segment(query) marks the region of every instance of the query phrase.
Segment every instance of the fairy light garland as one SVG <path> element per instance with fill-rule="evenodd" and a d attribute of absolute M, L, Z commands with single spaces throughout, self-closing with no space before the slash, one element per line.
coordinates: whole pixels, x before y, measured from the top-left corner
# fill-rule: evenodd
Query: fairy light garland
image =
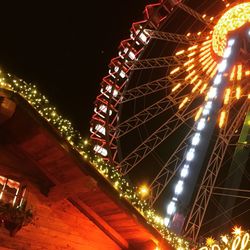
<path fill-rule="evenodd" d="M 69 142 L 73 149 L 77 151 L 82 157 L 86 161 L 92 165 L 117 191 L 120 197 L 128 201 L 146 220 L 148 224 L 149 224 L 159 231 L 162 236 L 172 246 L 176 249 L 182 250 L 186 250 L 190 249 L 191 242 L 190 242 L 185 239 L 178 236 L 167 229 L 164 224 L 164 219 L 153 210 L 146 201 L 141 199 L 137 191 L 136 187 L 132 187 L 130 183 L 112 166 L 105 162 L 98 156 L 94 153 L 93 148 L 89 139 L 85 139 L 81 136 L 80 132 L 75 129 L 74 128 L 69 120 L 64 118 L 59 114 L 54 106 L 50 104 L 48 99 L 39 91 L 35 85 L 29 84 L 22 80 L 10 74 L 6 74 L 0 71 L 0 89 L 12 91 L 25 99 L 48 123 L 54 127 L 65 140 Z"/>

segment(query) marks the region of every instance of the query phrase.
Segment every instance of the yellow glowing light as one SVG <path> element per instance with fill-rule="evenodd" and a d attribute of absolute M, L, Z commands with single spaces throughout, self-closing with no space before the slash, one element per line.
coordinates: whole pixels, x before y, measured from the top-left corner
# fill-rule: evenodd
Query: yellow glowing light
<path fill-rule="evenodd" d="M 178 67 L 176 68 L 169 73 L 172 74 L 173 74 L 177 72 L 178 70 L 179 72 L 180 67 Z"/>
<path fill-rule="evenodd" d="M 172 90 L 172 92 L 175 92 L 181 85 L 179 82 Z"/>
<path fill-rule="evenodd" d="M 201 57 L 206 54 L 209 53 L 210 53 L 210 48 L 206 48 L 203 52 L 200 53 L 200 57 Z"/>
<path fill-rule="evenodd" d="M 149 192 L 149 190 L 148 186 L 144 184 L 145 185 L 141 185 L 139 188 L 139 194 L 143 197 L 144 197 L 148 196 Z"/>
<path fill-rule="evenodd" d="M 250 70 L 246 70 L 248 71 L 245 71 L 245 75 L 248 76 L 250 75 Z"/>
<path fill-rule="evenodd" d="M 230 77 L 230 81 L 234 80 L 236 68 L 236 66 L 234 66 L 231 72 Z"/>
<path fill-rule="evenodd" d="M 210 63 L 213 59 L 210 57 L 209 56 L 206 60 L 201 63 L 201 64 L 203 67 L 204 65 L 203 70 L 206 70 L 208 66 L 207 66 L 209 61 Z"/>
<path fill-rule="evenodd" d="M 192 59 L 187 61 L 187 62 L 184 63 L 184 66 L 186 66 L 194 61 L 194 58 L 192 58 Z"/>
<path fill-rule="evenodd" d="M 242 234 L 242 230 L 241 227 L 235 226 L 234 226 L 232 234 L 237 235 L 235 236 L 240 236 Z"/>
<path fill-rule="evenodd" d="M 215 240 L 211 237 L 210 237 L 206 239 L 206 245 L 208 246 L 212 246 L 215 242 Z"/>
<path fill-rule="evenodd" d="M 212 56 L 208 53 L 206 54 L 202 57 L 201 57 L 199 61 L 201 62 L 204 61 L 209 55 L 210 57 Z"/>
<path fill-rule="evenodd" d="M 210 40 L 203 42 L 202 45 L 206 45 L 211 43 L 211 40 Z M 208 38 L 209 38 L 209 37 L 208 36 Z"/>
<path fill-rule="evenodd" d="M 193 64 L 189 66 L 186 70 L 186 71 L 190 71 L 193 67 L 194 68 L 195 65 Z"/>
<path fill-rule="evenodd" d="M 208 60 L 206 65 L 205 65 L 203 69 L 204 71 L 208 69 L 214 62 L 212 58 L 210 59 L 209 57 L 209 60 Z"/>
<path fill-rule="evenodd" d="M 224 111 L 222 111 L 220 115 L 219 126 L 220 128 L 224 125 L 225 121 L 226 112 Z"/>
<path fill-rule="evenodd" d="M 226 46 L 228 32 L 235 30 L 241 27 L 246 23 L 250 21 L 250 2 L 245 2 L 247 3 L 242 3 L 235 6 L 230 9 L 224 13 L 224 15 L 220 18 L 218 22 L 214 28 L 212 42 L 213 49 L 216 54 L 220 56 L 222 56 L 224 50 Z"/>
<path fill-rule="evenodd" d="M 182 50 L 177 52 L 176 51 L 176 55 L 180 55 L 184 53 L 185 51 L 186 50 Z"/>
<path fill-rule="evenodd" d="M 198 79 L 198 75 L 194 76 L 190 82 L 192 84 Z"/>
<path fill-rule="evenodd" d="M 195 55 L 197 53 L 195 51 L 191 53 L 186 56 L 191 57 Z"/>
<path fill-rule="evenodd" d="M 207 87 L 207 84 L 204 84 L 200 90 L 200 94 L 204 94 L 203 93 Z"/>
<path fill-rule="evenodd" d="M 238 65 L 237 70 L 237 79 L 238 81 L 241 80 L 242 76 L 242 65 L 240 65 L 242 64 Z"/>
<path fill-rule="evenodd" d="M 228 239 L 226 235 L 222 235 L 221 238 L 221 239 L 226 245 L 228 243 Z"/>
<path fill-rule="evenodd" d="M 202 82 L 202 80 L 199 80 L 198 84 L 197 82 L 194 88 L 192 89 L 192 93 L 194 93 L 198 88 L 201 84 Z"/>
<path fill-rule="evenodd" d="M 194 70 L 189 74 L 188 75 L 185 79 L 186 80 L 187 80 L 192 76 L 195 74 L 196 70 Z"/>
<path fill-rule="evenodd" d="M 194 120 L 197 121 L 200 117 L 203 110 L 203 109 L 204 108 L 200 107 L 196 115 Z"/>
<path fill-rule="evenodd" d="M 180 109 L 186 104 L 189 99 L 190 98 L 186 97 L 184 99 L 179 106 L 179 110 Z"/>
<path fill-rule="evenodd" d="M 198 46 L 199 45 L 195 45 L 190 47 L 189 46 L 188 51 L 196 49 Z"/>
<path fill-rule="evenodd" d="M 217 63 L 215 62 L 213 62 L 213 63 L 209 68 L 206 73 L 209 74 L 210 74 L 210 75 L 212 79 L 214 75 L 212 75 L 216 73 L 213 73 L 214 69 L 217 69 L 216 65 L 217 67 Z"/>
<path fill-rule="evenodd" d="M 241 89 L 242 88 L 238 87 L 236 89 L 236 99 L 240 99 L 241 93 Z"/>
<path fill-rule="evenodd" d="M 230 88 L 227 88 L 225 91 L 224 104 L 228 104 L 229 102 L 230 95 L 231 91 Z"/>
<path fill-rule="evenodd" d="M 217 71 L 217 67 L 216 66 L 210 75 L 210 76 L 212 79 L 215 75 Z"/>

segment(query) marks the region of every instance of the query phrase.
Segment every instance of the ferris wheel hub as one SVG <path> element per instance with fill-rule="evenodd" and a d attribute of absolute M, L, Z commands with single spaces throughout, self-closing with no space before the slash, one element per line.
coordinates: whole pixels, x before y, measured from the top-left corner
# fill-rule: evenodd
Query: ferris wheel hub
<path fill-rule="evenodd" d="M 246 2 L 236 5 L 225 12 L 222 16 L 217 23 L 214 28 L 212 42 L 212 46 L 214 51 L 218 56 L 222 56 L 227 43 L 227 34 L 241 27 L 250 22 L 250 2 Z"/>

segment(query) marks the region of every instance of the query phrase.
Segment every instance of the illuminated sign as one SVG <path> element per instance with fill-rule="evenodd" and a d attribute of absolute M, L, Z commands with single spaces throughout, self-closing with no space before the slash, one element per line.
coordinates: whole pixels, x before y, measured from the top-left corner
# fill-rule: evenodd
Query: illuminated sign
<path fill-rule="evenodd" d="M 250 238 L 249 233 L 244 233 L 243 235 L 244 236 L 238 235 L 232 239 L 227 239 L 226 235 L 222 237 L 222 241 L 221 245 L 218 243 L 214 244 L 210 246 L 204 246 L 198 249 L 201 250 L 241 250 L 250 249 L 250 245 L 249 238 Z M 224 237 L 224 241 L 223 239 Z"/>

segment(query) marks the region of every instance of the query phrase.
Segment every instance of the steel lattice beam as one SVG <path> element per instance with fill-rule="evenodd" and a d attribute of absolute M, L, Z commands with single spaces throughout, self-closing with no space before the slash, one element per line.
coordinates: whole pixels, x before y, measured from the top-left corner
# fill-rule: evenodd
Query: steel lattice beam
<path fill-rule="evenodd" d="M 126 63 L 126 66 L 128 66 L 130 70 L 135 70 L 150 69 L 164 67 L 175 67 L 183 65 L 184 59 L 176 56 L 168 56 L 166 57 L 153 58 L 147 59 L 134 61 L 130 61 Z"/>
<path fill-rule="evenodd" d="M 160 31 L 154 30 L 147 30 L 149 29 L 145 30 L 150 36 L 150 38 L 172 42 L 180 43 L 182 44 L 186 44 L 193 45 L 198 43 L 196 42 L 200 42 L 206 40 L 209 34 L 203 34 L 199 35 L 195 34 L 190 34 L 190 36 L 178 34 L 167 32 Z"/>
<path fill-rule="evenodd" d="M 241 107 L 235 118 L 230 122 L 225 127 L 221 129 L 218 136 L 212 153 L 210 157 L 197 194 L 190 213 L 185 227 L 185 235 L 192 238 L 193 241 L 196 241 L 205 215 L 206 210 L 208 206 L 211 195 L 219 172 L 222 166 L 222 163 L 224 159 L 227 148 L 233 135 L 233 132 L 237 129 L 244 119 L 245 113 L 249 108 L 249 104 L 247 100 Z"/>
<path fill-rule="evenodd" d="M 150 206 L 153 206 L 156 201 L 172 179 L 177 173 L 178 172 L 182 162 L 183 162 L 183 156 L 188 146 L 188 143 L 187 143 L 190 138 L 192 134 L 193 131 L 192 128 L 182 141 L 168 160 L 164 165 L 153 181 L 150 186 L 151 193 L 149 201 Z"/>
<path fill-rule="evenodd" d="M 163 90 L 170 86 L 174 86 L 180 82 L 183 82 L 183 79 L 174 79 L 176 78 L 182 74 L 185 73 L 185 69 L 181 69 L 177 74 L 176 72 L 175 77 L 169 76 L 165 76 L 159 79 L 140 85 L 140 86 L 129 89 L 123 93 L 121 103 L 123 103 L 134 100 L 134 99 L 145 96 L 151 94 L 152 94 L 158 91 Z"/>
<path fill-rule="evenodd" d="M 193 9 L 186 5 L 182 3 L 179 3 L 178 6 L 180 8 L 189 14 L 194 17 L 198 20 L 203 23 L 208 27 L 211 29 L 213 28 L 213 25 L 212 25 L 210 20 L 206 20 L 202 15 Z"/>
<path fill-rule="evenodd" d="M 114 132 L 117 138 L 123 136 L 134 129 L 141 125 L 145 123 L 162 113 L 165 112 L 173 107 L 178 105 L 182 102 L 185 97 L 186 96 L 179 96 L 180 92 L 184 90 L 186 88 L 187 84 L 183 84 L 182 88 L 181 88 L 177 91 L 168 95 L 168 96 L 164 97 L 155 103 L 136 114 L 128 119 L 119 124 L 114 129 L 113 127 L 113 132 Z"/>
<path fill-rule="evenodd" d="M 128 155 L 120 162 L 118 167 L 123 175 L 127 174 L 140 162 L 150 153 L 157 148 L 157 147 L 180 127 L 194 116 L 197 111 L 196 109 L 192 109 L 191 111 L 187 112 L 189 105 L 188 105 L 182 110 L 180 110 L 174 113 L 172 117 L 170 118 L 153 133 L 140 145 Z"/>

